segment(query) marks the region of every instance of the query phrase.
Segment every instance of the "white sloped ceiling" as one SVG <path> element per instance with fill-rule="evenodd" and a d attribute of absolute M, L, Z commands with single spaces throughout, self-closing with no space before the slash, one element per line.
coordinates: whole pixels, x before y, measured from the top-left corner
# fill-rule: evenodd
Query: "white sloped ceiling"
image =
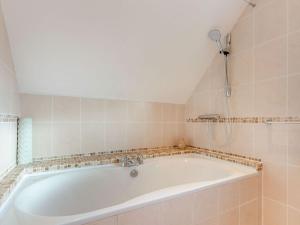
<path fill-rule="evenodd" d="M 224 34 L 230 30 L 246 5 L 242 0 L 2 0 L 2 6 L 10 41 L 17 77 L 20 92 L 26 93 L 56 95 L 92 97 L 97 98 L 110 98 L 177 103 L 185 103 L 211 61 L 216 52 L 216 46 L 207 37 L 208 31 L 212 28 L 219 28 Z"/>

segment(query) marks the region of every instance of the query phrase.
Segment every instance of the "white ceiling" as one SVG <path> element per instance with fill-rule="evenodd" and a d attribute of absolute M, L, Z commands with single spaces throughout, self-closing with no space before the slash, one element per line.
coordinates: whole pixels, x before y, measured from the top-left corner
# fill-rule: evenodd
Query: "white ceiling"
<path fill-rule="evenodd" d="M 208 31 L 212 28 L 219 28 L 224 33 L 230 31 L 246 4 L 241 0 L 2 0 L 4 14 L 17 75 L 19 90 L 24 93 L 109 98 L 178 103 L 185 103 L 211 61 L 217 50 L 215 45 L 207 37 Z"/>

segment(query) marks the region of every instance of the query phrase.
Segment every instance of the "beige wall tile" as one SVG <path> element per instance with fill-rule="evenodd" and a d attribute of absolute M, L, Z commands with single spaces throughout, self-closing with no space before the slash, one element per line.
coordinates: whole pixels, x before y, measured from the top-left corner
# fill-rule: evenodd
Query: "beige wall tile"
<path fill-rule="evenodd" d="M 286 125 L 277 125 L 275 124 L 271 126 L 267 126 L 264 124 L 257 124 L 254 131 L 255 135 L 254 147 L 255 155 L 260 158 L 265 162 L 271 162 L 279 164 L 285 164 L 287 161 L 287 152 L 288 130 Z"/>
<path fill-rule="evenodd" d="M 197 117 L 200 115 L 203 115 L 208 114 L 211 112 L 210 101 L 211 100 L 210 95 L 211 97 L 211 92 L 209 91 L 203 91 L 205 92 L 200 92 L 195 94 L 193 98 L 194 112 L 193 114 Z"/>
<path fill-rule="evenodd" d="M 300 55 L 300 32 L 298 32 L 296 33 L 290 34 L 288 38 L 288 71 L 290 74 L 299 73 L 300 73 L 300 65 L 299 61 Z"/>
<path fill-rule="evenodd" d="M 176 122 L 177 118 L 176 116 L 177 114 L 177 105 L 175 104 L 163 104 L 163 121 L 170 122 Z"/>
<path fill-rule="evenodd" d="M 33 122 L 32 127 L 32 144 L 33 158 L 40 157 L 46 157 L 53 156 L 52 149 L 52 126 L 51 122 Z"/>
<path fill-rule="evenodd" d="M 230 151 L 231 137 L 231 128 L 232 128 L 230 124 L 222 123 L 220 123 L 210 124 L 208 122 L 207 129 L 208 134 L 204 135 L 203 135 L 202 139 L 205 138 L 209 141 L 209 144 L 207 146 L 211 148 L 226 151 Z M 203 142 L 203 140 L 200 141 Z"/>
<path fill-rule="evenodd" d="M 258 216 L 259 224 L 262 225 L 263 225 L 263 199 L 262 190 L 259 191 L 261 191 L 260 196 L 258 200 L 259 204 L 258 205 L 258 212 L 259 212 Z M 262 179 L 260 180 L 261 184 L 260 186 L 262 187 Z"/>
<path fill-rule="evenodd" d="M 176 105 L 176 111 L 177 109 L 176 114 L 176 121 L 178 122 L 182 122 L 184 121 L 185 109 L 184 105 Z"/>
<path fill-rule="evenodd" d="M 247 16 L 249 17 L 244 18 L 237 23 L 233 29 L 231 33 L 232 35 L 232 53 L 233 51 L 235 55 L 236 54 L 242 51 L 251 49 L 253 46 L 253 20 L 252 16 Z"/>
<path fill-rule="evenodd" d="M 122 150 L 127 149 L 127 136 L 126 138 L 127 127 L 126 123 L 106 123 L 106 130 L 105 137 L 106 149 L 107 151 L 118 150 Z"/>
<path fill-rule="evenodd" d="M 208 125 L 207 123 L 195 123 L 193 126 L 193 142 L 192 142 L 195 146 L 199 147 L 208 148 L 210 147 L 210 143 Z"/>
<path fill-rule="evenodd" d="M 220 188 L 219 195 L 219 210 L 220 212 L 224 212 L 234 208 L 238 207 L 239 203 L 239 191 L 240 191 L 238 182 L 235 182 L 227 184 L 221 186 Z"/>
<path fill-rule="evenodd" d="M 195 92 L 201 92 L 207 90 L 211 90 L 212 86 L 212 75 L 211 77 L 209 71 L 206 71 L 206 72 L 202 77 L 200 81 L 196 87 L 195 90 Z"/>
<path fill-rule="evenodd" d="M 141 122 L 146 120 L 146 110 L 145 103 L 143 102 L 128 102 L 128 121 L 133 122 Z"/>
<path fill-rule="evenodd" d="M 163 222 L 163 217 L 160 204 L 155 204 L 157 205 L 152 205 L 142 208 L 130 211 L 126 213 L 122 214 L 118 216 L 118 225 L 142 225 L 140 224 L 147 225 L 164 225 Z"/>
<path fill-rule="evenodd" d="M 253 82 L 253 51 L 251 48 L 250 50 L 246 50 L 241 52 L 237 54 L 232 55 L 229 59 L 229 65 L 230 83 L 235 86 L 237 85 L 246 84 L 252 84 Z"/>
<path fill-rule="evenodd" d="M 254 139 L 253 125 L 251 124 L 231 124 L 231 128 L 230 145 L 230 151 L 234 153 L 237 153 L 250 156 L 253 156 L 254 152 L 253 147 L 253 137 Z"/>
<path fill-rule="evenodd" d="M 104 122 L 105 120 L 105 100 L 97 99 L 90 99 L 82 98 L 81 101 L 81 118 L 82 122 Z"/>
<path fill-rule="evenodd" d="M 193 146 L 199 146 L 196 143 L 197 138 L 196 140 L 194 133 L 194 128 L 196 125 L 197 124 L 193 123 L 186 122 L 185 125 L 184 137 L 186 144 Z"/>
<path fill-rule="evenodd" d="M 300 210 L 300 196 L 299 192 L 300 188 L 300 167 L 293 166 L 289 166 L 288 169 L 288 204 Z"/>
<path fill-rule="evenodd" d="M 146 141 L 147 125 L 144 123 L 128 123 L 127 126 L 127 147 L 131 149 L 138 148 L 145 148 L 146 146 Z"/>
<path fill-rule="evenodd" d="M 127 101 L 115 100 L 107 100 L 106 103 L 106 109 L 105 113 L 106 113 L 105 117 L 107 122 L 123 122 L 127 121 L 128 117 L 128 103 Z"/>
<path fill-rule="evenodd" d="M 299 88 L 300 86 L 300 74 L 296 76 L 292 76 L 288 77 L 288 115 L 291 116 L 299 116 L 300 114 L 300 102 L 299 104 L 300 94 Z M 300 39 L 299 40 L 300 42 Z"/>
<path fill-rule="evenodd" d="M 198 116 L 195 114 L 194 105 L 194 101 L 193 103 L 194 97 L 195 96 L 191 96 L 186 103 L 185 108 L 185 119 L 191 118 L 195 118 Z"/>
<path fill-rule="evenodd" d="M 274 79 L 257 83 L 256 82 L 255 88 L 254 109 L 257 116 L 284 116 L 286 115 L 287 97 L 287 79 L 285 78 L 281 78 L 277 79 Z"/>
<path fill-rule="evenodd" d="M 263 217 L 263 224 L 266 225 L 286 225 L 287 217 L 287 213 L 286 206 L 281 204 L 278 202 L 267 199 L 264 199 L 264 201 L 263 206 L 264 204 L 263 212 L 264 216 Z"/>
<path fill-rule="evenodd" d="M 53 125 L 53 154 L 56 156 L 75 154 L 81 153 L 80 152 L 80 124 L 78 123 L 56 123 L 54 124 Z"/>
<path fill-rule="evenodd" d="M 71 97 L 23 95 L 23 99 L 22 103 L 26 105 L 23 110 L 28 116 L 36 118 L 33 123 L 40 123 L 35 129 L 33 136 L 34 157 L 62 155 L 107 151 L 118 149 L 153 147 L 158 147 L 177 144 L 179 139 L 184 137 L 184 117 L 185 105 L 157 103 L 131 102 L 126 101 L 78 98 Z M 66 139 L 63 138 L 63 130 L 67 131 L 73 127 L 77 130 L 72 130 Z M 76 139 L 77 147 L 67 139 Z M 169 122 L 163 121 L 163 111 L 165 107 L 165 117 Z M 39 104 L 39 110 L 34 110 L 35 103 Z M 55 128 L 51 129 L 51 124 L 54 124 Z M 48 123 L 48 128 L 44 125 Z M 129 124 L 134 124 L 134 126 L 129 126 Z M 72 150 L 69 149 L 71 144 Z"/>
<path fill-rule="evenodd" d="M 300 30 L 300 13 L 299 15 L 300 7 L 300 2 L 297 0 L 288 0 L 289 14 L 287 15 L 289 15 L 288 19 L 289 23 L 289 32 L 291 32 L 295 31 Z"/>
<path fill-rule="evenodd" d="M 210 189 L 209 189 L 197 192 L 194 197 L 195 203 L 194 208 L 193 206 L 194 212 L 194 223 L 195 225 L 199 225 L 206 221 L 210 219 L 216 218 L 218 215 L 219 210 L 218 207 L 218 189 L 216 188 L 212 188 Z"/>
<path fill-rule="evenodd" d="M 105 151 L 105 124 L 103 123 L 83 123 L 81 126 L 81 133 L 82 139 L 81 137 L 82 145 L 82 153 L 102 152 Z"/>
<path fill-rule="evenodd" d="M 159 147 L 164 145 L 163 140 L 163 128 L 164 128 L 162 123 L 147 123 L 146 126 L 146 146 L 151 147 Z"/>
<path fill-rule="evenodd" d="M 219 221 L 219 225 L 238 225 L 239 223 L 239 210 L 237 209 L 233 209 L 221 214 L 220 217 Z"/>
<path fill-rule="evenodd" d="M 177 129 L 177 124 L 175 123 L 164 123 L 163 134 L 163 135 L 164 146 L 172 146 L 178 144 Z"/>
<path fill-rule="evenodd" d="M 163 104 L 161 103 L 145 103 L 146 117 L 146 121 L 151 122 L 161 122 L 163 118 L 162 116 L 163 110 Z"/>
<path fill-rule="evenodd" d="M 255 48 L 255 80 L 262 80 L 275 77 L 282 76 L 287 74 L 287 38 L 283 38 L 275 39 L 264 44 L 265 45 L 260 45 L 259 47 Z"/>
<path fill-rule="evenodd" d="M 53 98 L 53 121 L 56 122 L 79 122 L 80 120 L 80 98 L 70 97 L 60 97 L 56 96 L 54 97 Z"/>
<path fill-rule="evenodd" d="M 216 218 L 210 219 L 200 222 L 195 221 L 195 225 L 219 225 L 219 219 L 217 216 Z"/>
<path fill-rule="evenodd" d="M 300 212 L 299 210 L 291 209 L 293 208 L 288 208 L 288 225 L 299 225 L 300 217 Z"/>
<path fill-rule="evenodd" d="M 209 68 L 208 72 L 208 76 L 211 76 L 211 88 L 214 90 L 219 89 L 224 87 L 225 77 L 225 69 L 224 58 L 222 55 L 218 54 L 217 54 L 213 61 L 212 65 L 213 66 Z"/>
<path fill-rule="evenodd" d="M 229 100 L 226 96 L 225 98 L 225 93 L 224 88 L 216 90 L 215 90 L 211 92 L 211 112 L 209 113 L 215 114 L 226 115 L 226 112 L 229 107 Z"/>
<path fill-rule="evenodd" d="M 265 161 L 264 165 L 263 174 L 263 194 L 264 196 L 278 201 L 284 203 L 286 203 L 287 191 L 286 185 L 287 179 L 287 170 L 286 165 L 282 165 L 270 163 L 266 163 Z"/>
<path fill-rule="evenodd" d="M 280 0 L 275 0 L 264 6 L 257 9 L 255 13 L 255 43 L 256 45 L 280 36 L 285 34 L 287 29 L 287 25 L 286 20 L 287 22 L 286 9 L 286 1 Z"/>
<path fill-rule="evenodd" d="M 161 210 L 163 217 L 163 225 L 192 225 L 193 223 L 193 208 L 194 202 L 193 195 L 184 195 L 186 196 L 176 198 L 162 203 L 161 206 L 162 206 Z"/>
<path fill-rule="evenodd" d="M 92 222 L 85 225 L 117 225 L 117 221 L 116 217 L 110 217 L 105 219 L 104 219 L 94 222 Z"/>
<path fill-rule="evenodd" d="M 259 182 L 260 176 L 256 176 L 241 180 L 240 185 L 240 204 L 242 204 L 259 198 L 259 197 L 261 186 L 258 185 L 262 184 Z"/>
<path fill-rule="evenodd" d="M 21 96 L 20 94 L 21 102 L 21 110 L 22 108 L 21 116 L 24 117 L 30 117 L 32 118 L 34 122 L 48 122 L 52 120 L 52 97 L 50 96 L 32 95 L 26 94 L 22 94 Z"/>
<path fill-rule="evenodd" d="M 251 202 L 241 206 L 240 209 L 240 225 L 259 225 L 259 201 L 257 200 L 255 200 Z"/>
<path fill-rule="evenodd" d="M 255 1 L 256 5 L 257 10 L 258 9 L 267 5 L 277 0 L 257 0 Z M 286 0 L 282 0 L 280 1 L 284 1 Z"/>
<path fill-rule="evenodd" d="M 240 117 L 247 116 L 253 116 L 254 114 L 254 105 L 253 101 L 254 99 L 254 95 L 253 90 L 254 92 L 254 86 L 252 85 L 241 85 L 236 87 L 232 87 L 232 94 L 230 98 L 229 99 L 231 114 L 231 116 L 236 116 Z"/>
<path fill-rule="evenodd" d="M 288 144 L 288 163 L 291 164 L 295 165 L 300 166 L 300 128 L 298 124 L 294 125 L 289 125 Z"/>
<path fill-rule="evenodd" d="M 181 122 L 177 123 L 177 132 L 176 136 L 177 134 L 177 139 L 176 144 L 179 144 L 179 141 L 183 139 L 184 139 L 185 135 L 185 124 Z"/>

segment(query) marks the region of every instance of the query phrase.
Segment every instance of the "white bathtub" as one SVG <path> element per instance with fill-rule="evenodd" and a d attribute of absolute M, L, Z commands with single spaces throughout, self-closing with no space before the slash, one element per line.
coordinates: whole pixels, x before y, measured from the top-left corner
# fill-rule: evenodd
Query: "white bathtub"
<path fill-rule="evenodd" d="M 34 182 L 20 189 L 11 200 L 14 213 L 17 221 L 21 225 L 54 225 L 69 224 L 76 225 L 83 224 L 117 214 L 152 203 L 165 200 L 171 198 L 190 192 L 208 188 L 222 183 L 257 174 L 256 169 L 220 160 L 208 158 L 200 155 L 183 155 L 179 156 L 163 157 L 145 160 L 143 165 L 136 167 L 140 174 L 134 178 L 130 177 L 130 171 L 134 168 L 125 168 L 114 165 L 96 167 L 92 168 L 78 169 L 48 175 L 40 178 L 35 175 Z M 24 179 L 33 179 L 32 175 Z"/>

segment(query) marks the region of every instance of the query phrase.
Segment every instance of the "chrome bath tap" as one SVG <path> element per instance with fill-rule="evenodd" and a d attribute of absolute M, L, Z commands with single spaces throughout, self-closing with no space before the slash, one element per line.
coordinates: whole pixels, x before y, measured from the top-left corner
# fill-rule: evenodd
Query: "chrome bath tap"
<path fill-rule="evenodd" d="M 125 156 L 119 160 L 123 168 L 124 167 L 130 167 L 137 166 L 143 164 L 143 157 L 142 155 L 130 156 L 127 155 Z"/>

